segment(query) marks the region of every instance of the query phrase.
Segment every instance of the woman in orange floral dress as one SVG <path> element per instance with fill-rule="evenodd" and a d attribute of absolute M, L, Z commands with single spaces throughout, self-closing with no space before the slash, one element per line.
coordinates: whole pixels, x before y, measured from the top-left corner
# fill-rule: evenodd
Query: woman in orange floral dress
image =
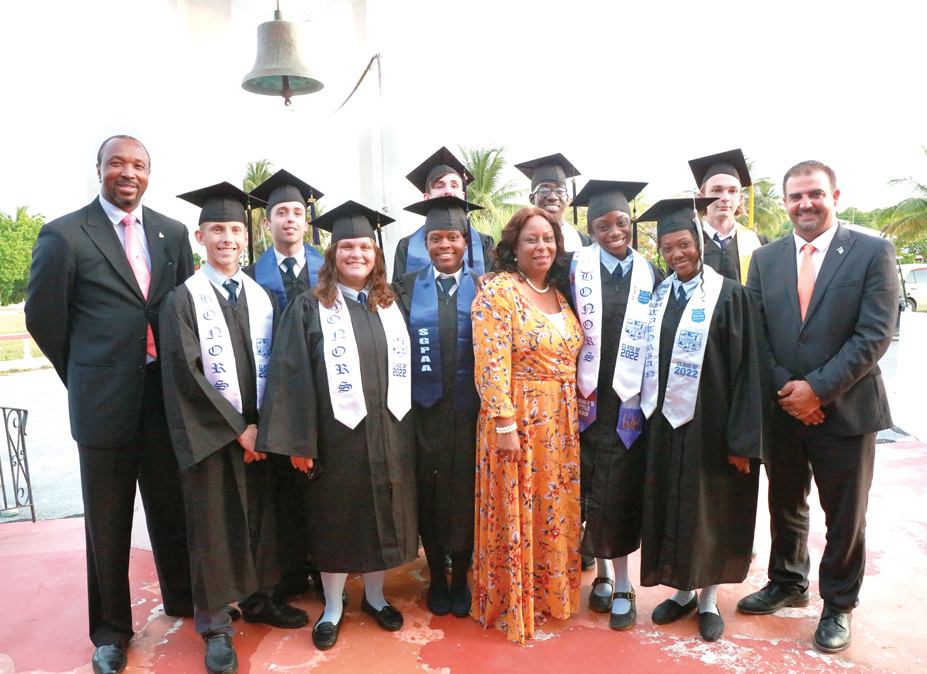
<path fill-rule="evenodd" d="M 581 580 L 580 543 L 581 536 L 579 442 L 575 386 L 576 360 L 584 335 L 564 296 L 555 287 L 550 279 L 563 274 L 563 239 L 559 224 L 541 208 L 524 208 L 504 227 L 497 250 L 500 273 L 487 283 L 475 299 L 472 311 L 476 382 L 482 401 L 478 428 L 475 541 L 474 599 L 471 615 L 485 627 L 493 625 L 506 632 L 509 640 L 524 644 L 548 615 L 564 620 L 579 609 Z"/>

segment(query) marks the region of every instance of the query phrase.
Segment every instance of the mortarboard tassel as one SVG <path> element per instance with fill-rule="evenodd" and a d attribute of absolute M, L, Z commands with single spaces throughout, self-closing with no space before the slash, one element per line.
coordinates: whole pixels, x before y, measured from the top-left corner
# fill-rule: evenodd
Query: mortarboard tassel
<path fill-rule="evenodd" d="M 469 203 L 467 197 L 467 186 L 466 175 L 462 176 L 464 200 L 466 202 L 465 211 L 467 226 L 468 252 L 468 265 L 471 270 L 474 266 L 473 251 L 474 239 L 470 220 Z"/>
<path fill-rule="evenodd" d="M 749 207 L 748 226 L 751 231 L 754 229 L 754 187 L 752 183 L 749 188 Z"/>
<path fill-rule="evenodd" d="M 312 241 L 313 245 L 318 246 L 321 244 L 319 229 L 313 225 L 312 228 Z M 316 218 L 316 213 L 315 202 L 316 200 L 311 193 L 309 201 L 311 218 L 313 222 Z"/>
<path fill-rule="evenodd" d="M 574 219 L 573 223 L 574 227 L 578 227 L 578 207 L 574 204 L 572 207 L 573 211 Z M 574 203 L 577 194 L 575 178 L 575 175 L 571 177 L 572 185 L 573 201 Z"/>

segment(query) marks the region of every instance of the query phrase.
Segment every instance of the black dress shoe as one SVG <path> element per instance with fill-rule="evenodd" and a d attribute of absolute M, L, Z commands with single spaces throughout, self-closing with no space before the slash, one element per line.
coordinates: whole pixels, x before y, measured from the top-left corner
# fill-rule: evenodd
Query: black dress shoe
<path fill-rule="evenodd" d="M 345 613 L 343 611 L 336 625 L 328 621 L 321 623 L 317 622 L 313 630 L 312 635 L 313 644 L 320 650 L 327 650 L 331 648 L 336 644 Z"/>
<path fill-rule="evenodd" d="M 606 577 L 596 577 L 592 584 L 592 589 L 589 595 L 589 608 L 598 613 L 607 613 L 611 611 L 612 601 L 612 595 L 614 591 L 614 582 Z M 606 595 L 600 595 L 595 592 L 596 585 L 603 584 L 609 584 L 609 593 Z"/>
<path fill-rule="evenodd" d="M 467 582 L 458 587 L 452 587 L 450 590 L 450 597 L 451 613 L 458 618 L 464 618 L 469 616 L 472 605 L 472 594 Z"/>
<path fill-rule="evenodd" d="M 443 582 L 433 583 L 429 587 L 427 604 L 428 608 L 434 615 L 441 616 L 447 615 L 451 610 L 451 595 L 445 579 Z"/>
<path fill-rule="evenodd" d="M 92 658 L 92 667 L 95 674 L 118 674 L 125 669 L 127 662 L 126 646 L 111 644 L 106 644 L 96 648 Z"/>
<path fill-rule="evenodd" d="M 700 612 L 698 616 L 699 630 L 702 637 L 705 641 L 712 642 L 716 641 L 723 635 L 724 629 L 724 623 L 723 619 L 720 615 L 713 612 Z"/>
<path fill-rule="evenodd" d="M 387 631 L 397 631 L 401 629 L 403 625 L 403 616 L 396 608 L 389 604 L 380 610 L 374 609 L 367 600 L 365 595 L 362 602 L 362 610 L 373 618 L 381 628 Z"/>
<path fill-rule="evenodd" d="M 275 596 L 265 598 L 254 595 L 243 602 L 239 603 L 243 620 L 249 623 L 259 623 L 283 629 L 295 629 L 305 626 L 309 620 L 307 612 L 303 610 L 284 603 Z"/>
<path fill-rule="evenodd" d="M 806 607 L 810 601 L 810 596 L 807 589 L 802 590 L 796 587 L 770 581 L 764 588 L 741 599 L 737 605 L 737 610 L 747 615 L 761 615 L 770 614 L 784 607 Z"/>
<path fill-rule="evenodd" d="M 628 630 L 636 624 L 636 596 L 633 590 L 626 592 L 615 592 L 612 599 L 627 599 L 630 603 L 630 607 L 628 611 L 622 614 L 610 612 L 609 626 L 614 629 L 620 631 Z"/>
<path fill-rule="evenodd" d="M 829 653 L 839 653 L 851 645 L 851 627 L 852 613 L 839 611 L 830 607 L 824 606 L 820 621 L 814 636 L 814 645 L 818 650 Z"/>
<path fill-rule="evenodd" d="M 652 614 L 652 623 L 660 625 L 668 624 L 675 621 L 694 610 L 698 604 L 697 596 L 693 596 L 691 600 L 683 606 L 671 598 L 660 603 L 654 610 Z"/>
<path fill-rule="evenodd" d="M 204 661 L 206 669 L 209 674 L 235 674 L 239 667 L 237 656 L 230 636 L 226 634 L 215 634 L 204 638 L 206 649 Z"/>
<path fill-rule="evenodd" d="M 581 555 L 581 570 L 584 571 L 592 570 L 596 565 L 596 561 L 594 557 L 587 555 Z"/>

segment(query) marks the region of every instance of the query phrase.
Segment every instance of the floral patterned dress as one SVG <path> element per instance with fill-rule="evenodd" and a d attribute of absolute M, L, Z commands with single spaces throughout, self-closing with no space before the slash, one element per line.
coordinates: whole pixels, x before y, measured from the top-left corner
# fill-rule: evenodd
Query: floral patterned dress
<path fill-rule="evenodd" d="M 473 303 L 472 311 L 476 382 L 481 398 L 477 443 L 477 461 L 474 582 L 475 590 L 471 615 L 485 627 L 493 625 L 506 632 L 509 640 L 523 644 L 534 636 L 536 622 L 543 622 L 542 613 L 564 620 L 579 609 L 581 580 L 580 544 L 581 538 L 579 436 L 575 387 L 577 358 L 583 337 L 581 328 L 562 294 L 556 293 L 565 318 L 566 339 L 518 288 L 510 274 L 502 273 L 486 284 Z M 521 462 L 505 462 L 496 455 L 495 417 L 514 416 L 523 453 Z"/>

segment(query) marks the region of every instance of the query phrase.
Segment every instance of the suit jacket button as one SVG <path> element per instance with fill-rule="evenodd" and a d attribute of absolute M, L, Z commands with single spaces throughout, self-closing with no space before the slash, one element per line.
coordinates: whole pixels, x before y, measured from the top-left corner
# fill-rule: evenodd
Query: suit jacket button
<path fill-rule="evenodd" d="M 800 347 L 804 347 L 805 345 L 805 343 L 803 342 L 799 342 L 798 345 Z"/>
<path fill-rule="evenodd" d="M 140 343 L 146 343 L 147 341 L 147 335 L 146 337 L 142 337 L 139 339 Z"/>

